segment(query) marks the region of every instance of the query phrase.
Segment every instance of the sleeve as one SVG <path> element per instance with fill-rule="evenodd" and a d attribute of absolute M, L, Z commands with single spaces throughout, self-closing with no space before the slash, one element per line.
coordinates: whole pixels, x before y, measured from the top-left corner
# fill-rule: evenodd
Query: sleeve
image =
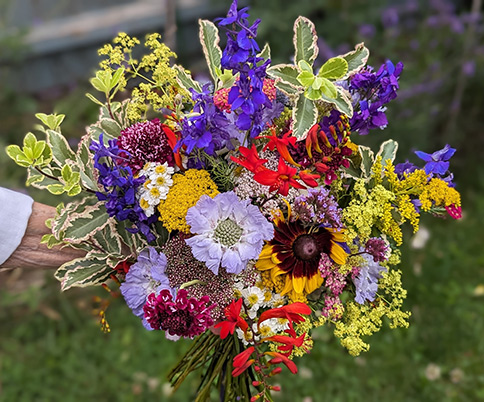
<path fill-rule="evenodd" d="M 25 233 L 32 210 L 33 199 L 29 196 L 0 187 L 0 266 L 6 261 L 19 245 Z"/>

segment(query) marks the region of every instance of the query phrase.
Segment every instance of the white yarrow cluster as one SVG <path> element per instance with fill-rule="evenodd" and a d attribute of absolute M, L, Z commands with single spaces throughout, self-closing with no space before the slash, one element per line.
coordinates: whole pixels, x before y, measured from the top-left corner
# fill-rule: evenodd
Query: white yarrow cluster
<path fill-rule="evenodd" d="M 173 183 L 172 176 L 174 172 L 174 167 L 169 167 L 166 162 L 162 164 L 155 162 L 150 162 L 145 165 L 143 169 L 139 172 L 139 176 L 143 176 L 147 179 L 142 186 L 138 189 L 137 195 L 141 207 L 144 211 L 147 217 L 151 216 L 155 213 L 155 209 L 161 201 L 166 199 L 169 190 Z"/>

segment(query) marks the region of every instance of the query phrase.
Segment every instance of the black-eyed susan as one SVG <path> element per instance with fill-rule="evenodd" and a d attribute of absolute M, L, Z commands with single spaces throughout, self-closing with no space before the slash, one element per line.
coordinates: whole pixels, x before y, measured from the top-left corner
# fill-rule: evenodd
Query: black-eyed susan
<path fill-rule="evenodd" d="M 281 275 L 285 275 L 285 285 L 280 294 L 285 295 L 292 291 L 298 294 L 307 294 L 311 293 L 322 285 L 323 279 L 318 270 L 318 265 L 322 254 L 327 254 L 336 263 L 341 265 L 346 262 L 347 254 L 341 244 L 344 242 L 343 230 L 314 226 L 307 227 L 299 220 L 290 221 L 282 215 L 275 220 L 275 234 L 273 239 L 265 244 L 255 267 L 261 271 L 270 270 L 273 283 Z"/>

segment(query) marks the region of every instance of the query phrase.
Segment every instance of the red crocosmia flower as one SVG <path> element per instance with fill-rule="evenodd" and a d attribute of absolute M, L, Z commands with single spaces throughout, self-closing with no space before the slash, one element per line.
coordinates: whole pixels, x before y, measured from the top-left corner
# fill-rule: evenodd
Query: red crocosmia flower
<path fill-rule="evenodd" d="M 296 365 L 294 362 L 284 355 L 280 353 L 276 352 L 267 352 L 264 354 L 271 356 L 273 356 L 273 359 L 269 360 L 268 363 L 273 364 L 275 364 L 284 363 L 290 371 L 294 374 L 296 374 L 298 370 Z"/>
<path fill-rule="evenodd" d="M 320 178 L 320 175 L 316 174 L 312 174 L 306 170 L 304 171 L 299 172 L 299 176 L 302 181 L 307 185 L 310 187 L 316 187 L 320 184 L 315 180 Z"/>
<path fill-rule="evenodd" d="M 233 362 L 234 370 L 231 372 L 234 377 L 239 375 L 243 372 L 254 363 L 255 359 L 248 360 L 250 356 L 251 356 L 255 349 L 253 345 L 247 349 L 243 351 L 233 358 Z"/>
<path fill-rule="evenodd" d="M 296 302 L 278 308 L 274 308 L 263 312 L 259 318 L 258 325 L 264 321 L 271 318 L 284 318 L 288 319 L 291 323 L 293 322 L 297 324 L 306 320 L 302 315 L 307 315 L 311 314 L 311 308 L 304 303 L 300 302 Z"/>
<path fill-rule="evenodd" d="M 277 150 L 282 157 L 289 163 L 296 166 L 301 166 L 295 162 L 290 154 L 288 149 L 288 145 L 291 145 L 294 149 L 296 146 L 296 137 L 291 136 L 292 130 L 285 133 L 281 138 L 277 137 L 276 133 L 274 128 L 271 129 L 273 135 L 269 136 L 260 136 L 255 138 L 264 138 L 269 139 L 269 141 L 264 148 L 264 150 L 268 148 L 272 151 L 277 148 Z"/>
<path fill-rule="evenodd" d="M 257 172 L 254 176 L 254 180 L 261 184 L 265 185 L 270 186 L 270 191 L 276 191 L 282 195 L 287 196 L 290 186 L 301 189 L 306 188 L 294 179 L 297 172 L 297 169 L 285 164 L 282 156 L 279 160 L 278 171 L 274 171 L 267 169 Z"/>
<path fill-rule="evenodd" d="M 240 315 L 242 304 L 242 299 L 238 299 L 240 300 L 233 301 L 227 306 L 225 310 L 225 314 L 228 320 L 217 323 L 214 328 L 221 328 L 220 335 L 221 339 L 225 339 L 229 333 L 233 335 L 236 327 L 240 327 L 244 333 L 248 328 L 248 324 Z"/>
<path fill-rule="evenodd" d="M 309 157 L 310 158 L 312 158 L 312 150 L 313 146 L 315 148 L 317 152 L 322 153 L 317 136 L 318 136 L 318 131 L 320 131 L 320 127 L 319 124 L 314 124 L 310 129 L 306 138 L 306 150 Z"/>
<path fill-rule="evenodd" d="M 453 204 L 449 206 L 444 207 L 450 216 L 454 219 L 458 219 L 462 218 L 462 211 L 460 206 L 455 206 L 457 205 Z"/>
<path fill-rule="evenodd" d="M 294 336 L 277 335 L 266 338 L 264 338 L 265 343 L 267 341 L 275 342 L 283 344 L 278 346 L 278 350 L 282 352 L 283 354 L 288 355 L 291 353 L 294 347 L 300 347 L 303 345 L 305 337 L 305 333 L 296 338 L 295 333 Z M 293 332 L 293 328 L 291 328 Z"/>
<path fill-rule="evenodd" d="M 242 146 L 238 148 L 243 157 L 238 158 L 231 156 L 232 161 L 239 164 L 254 173 L 256 173 L 262 170 L 266 170 L 266 168 L 262 165 L 267 162 L 267 159 L 261 159 L 258 154 L 257 150 L 254 143 L 250 149 Z"/>
<path fill-rule="evenodd" d="M 162 126 L 163 131 L 167 137 L 169 145 L 174 152 L 174 154 L 175 162 L 180 169 L 184 170 L 181 157 L 178 150 L 175 152 L 174 150 L 178 140 L 175 133 L 171 130 L 169 126 L 168 126 L 164 124 Z"/>
<path fill-rule="evenodd" d="M 121 274 L 127 274 L 130 268 L 133 263 L 128 261 L 128 259 L 117 264 L 115 268 L 114 268 L 117 272 Z"/>

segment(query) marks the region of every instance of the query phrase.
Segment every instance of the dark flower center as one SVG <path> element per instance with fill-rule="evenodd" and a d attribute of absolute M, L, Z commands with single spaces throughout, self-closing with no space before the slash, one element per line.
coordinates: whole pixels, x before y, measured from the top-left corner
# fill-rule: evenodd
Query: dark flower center
<path fill-rule="evenodd" d="M 315 238 L 309 234 L 305 234 L 300 236 L 294 241 L 293 246 L 293 251 L 295 256 L 299 259 L 305 261 L 312 260 L 321 255 L 321 251 Z"/>

